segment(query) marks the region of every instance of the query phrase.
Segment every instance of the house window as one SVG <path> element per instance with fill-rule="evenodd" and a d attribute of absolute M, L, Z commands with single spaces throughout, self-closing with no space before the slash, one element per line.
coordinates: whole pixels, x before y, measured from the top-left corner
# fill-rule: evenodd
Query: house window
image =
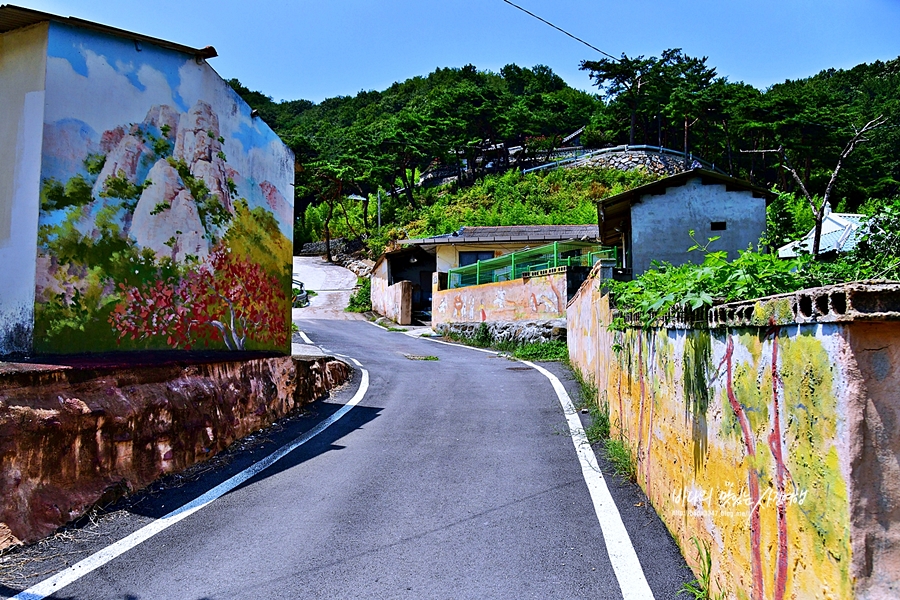
<path fill-rule="evenodd" d="M 725 231 L 727 228 L 726 221 L 712 221 L 711 224 L 711 231 Z"/>
<path fill-rule="evenodd" d="M 459 251 L 459 266 L 461 267 L 474 264 L 478 261 L 482 261 L 494 258 L 494 251 Z"/>

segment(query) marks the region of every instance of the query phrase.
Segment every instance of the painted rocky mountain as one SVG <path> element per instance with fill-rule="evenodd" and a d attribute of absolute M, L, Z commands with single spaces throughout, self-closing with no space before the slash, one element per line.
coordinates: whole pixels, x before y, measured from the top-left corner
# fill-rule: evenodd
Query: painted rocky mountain
<path fill-rule="evenodd" d="M 290 241 L 286 234 L 292 222 L 292 207 L 271 181 L 257 182 L 229 164 L 218 116 L 210 103 L 199 100 L 185 113 L 166 105 L 153 105 L 142 122 L 119 126 L 97 135 L 88 127 L 71 120 L 46 127 L 45 143 L 55 157 L 54 174 L 71 173 L 65 182 L 53 176 L 43 178 L 40 244 L 36 288 L 35 346 L 59 347 L 59 342 L 73 342 L 72 351 L 173 347 L 222 346 L 233 349 L 282 347 L 286 342 L 289 283 Z M 75 338 L 90 329 L 95 346 L 86 347 Z M 271 331 L 260 331 L 260 318 Z"/>

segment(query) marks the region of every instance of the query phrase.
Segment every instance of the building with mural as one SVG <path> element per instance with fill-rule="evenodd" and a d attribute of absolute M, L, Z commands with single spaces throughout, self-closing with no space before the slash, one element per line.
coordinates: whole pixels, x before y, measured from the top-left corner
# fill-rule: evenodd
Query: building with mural
<path fill-rule="evenodd" d="M 293 154 L 206 61 L 217 55 L 213 48 L 196 49 L 72 18 L 3 5 L 0 9 L 0 242 L 0 355 L 179 349 L 288 350 L 290 329 L 290 281 L 293 208 Z"/>

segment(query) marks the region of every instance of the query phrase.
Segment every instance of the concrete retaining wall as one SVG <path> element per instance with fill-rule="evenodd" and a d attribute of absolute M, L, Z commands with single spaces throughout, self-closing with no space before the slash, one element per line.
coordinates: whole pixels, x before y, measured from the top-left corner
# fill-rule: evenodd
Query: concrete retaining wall
<path fill-rule="evenodd" d="M 277 357 L 248 360 L 132 367 L 78 368 L 0 363 L 0 521 L 0 548 L 20 542 L 33 542 L 53 532 L 58 527 L 80 516 L 109 491 L 114 495 L 144 487 L 162 475 L 179 471 L 210 458 L 238 439 L 268 425 L 348 380 L 351 372 L 346 364 L 330 358 Z"/>
<path fill-rule="evenodd" d="M 721 307 L 709 314 L 713 327 L 606 330 L 613 315 L 596 279 L 589 279 L 567 308 L 571 364 L 598 386 L 601 401 L 609 404 L 614 436 L 626 442 L 637 459 L 637 480 L 687 556 L 693 554 L 692 537 L 710 544 L 713 592 L 724 591 L 729 598 L 900 598 L 900 345 L 900 296 L 897 285 L 848 285 Z"/>
<path fill-rule="evenodd" d="M 686 170 L 683 157 L 645 150 L 629 150 L 620 152 L 612 152 L 591 157 L 586 163 L 578 162 L 578 166 L 588 165 L 597 167 L 610 168 L 626 171 L 641 168 L 651 173 L 661 176 L 667 176 L 676 174 Z M 693 161 L 689 160 L 688 168 L 693 168 Z"/>

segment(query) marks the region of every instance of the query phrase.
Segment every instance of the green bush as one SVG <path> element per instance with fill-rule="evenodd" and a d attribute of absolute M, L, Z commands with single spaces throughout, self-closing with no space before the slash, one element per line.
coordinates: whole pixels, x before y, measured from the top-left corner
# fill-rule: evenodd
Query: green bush
<path fill-rule="evenodd" d="M 367 312 L 372 310 L 371 297 L 371 279 L 367 277 L 362 278 L 358 278 L 357 287 L 350 298 L 348 307 L 345 310 L 349 312 Z"/>

